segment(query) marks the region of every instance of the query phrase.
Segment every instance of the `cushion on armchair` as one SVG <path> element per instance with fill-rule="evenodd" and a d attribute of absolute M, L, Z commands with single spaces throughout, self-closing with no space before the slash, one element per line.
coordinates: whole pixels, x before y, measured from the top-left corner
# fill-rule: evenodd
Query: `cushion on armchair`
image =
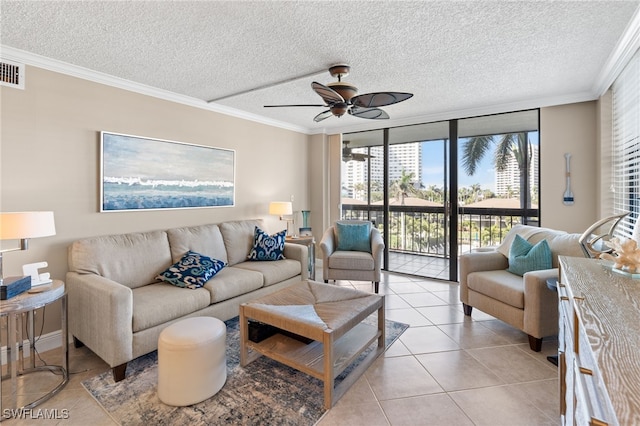
<path fill-rule="evenodd" d="M 336 222 L 336 228 L 337 250 L 344 251 L 356 251 L 371 252 L 371 242 L 370 238 L 371 232 L 371 223 L 368 222 L 364 223 L 351 224 Z"/>
<path fill-rule="evenodd" d="M 527 241 L 519 235 L 516 235 L 509 252 L 509 266 L 508 271 L 514 274 L 522 276 L 527 272 L 538 270 L 552 269 L 552 255 L 550 247 L 546 240 L 542 240 L 534 245 Z"/>

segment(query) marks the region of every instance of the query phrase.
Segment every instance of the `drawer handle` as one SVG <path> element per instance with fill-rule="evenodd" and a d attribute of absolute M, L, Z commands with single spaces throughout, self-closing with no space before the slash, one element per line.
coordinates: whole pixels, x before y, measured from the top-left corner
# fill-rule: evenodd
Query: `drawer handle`
<path fill-rule="evenodd" d="M 579 367 L 579 369 L 580 373 L 592 376 L 593 375 L 593 371 L 584 367 Z"/>

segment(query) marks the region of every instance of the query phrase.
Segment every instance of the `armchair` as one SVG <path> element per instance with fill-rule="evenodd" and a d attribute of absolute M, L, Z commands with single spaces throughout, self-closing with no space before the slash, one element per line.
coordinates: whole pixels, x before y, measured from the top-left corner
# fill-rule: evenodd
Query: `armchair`
<path fill-rule="evenodd" d="M 474 307 L 507 323 L 527 334 L 531 350 L 540 352 L 543 338 L 558 333 L 558 310 L 557 295 L 547 287 L 547 280 L 558 277 L 558 255 L 583 257 L 582 249 L 578 241 L 581 234 L 570 234 L 560 231 L 523 225 L 516 225 L 510 230 L 501 246 L 492 251 L 472 252 L 461 255 L 459 260 L 460 272 L 460 297 L 465 315 L 470 316 Z M 532 271 L 520 276 L 507 271 L 509 264 L 509 249 L 517 234 L 534 245 L 545 238 L 552 253 L 552 269 Z"/>
<path fill-rule="evenodd" d="M 323 279 L 326 284 L 330 280 L 339 279 L 369 281 L 374 282 L 374 292 L 378 294 L 381 272 L 384 243 L 380 232 L 367 221 L 348 220 L 346 221 L 339 221 L 325 231 L 320 244 L 323 264 Z M 365 235 L 366 240 L 363 244 L 349 245 L 343 233 L 350 227 L 364 229 L 369 228 Z M 339 236 L 343 235 L 342 241 Z"/>

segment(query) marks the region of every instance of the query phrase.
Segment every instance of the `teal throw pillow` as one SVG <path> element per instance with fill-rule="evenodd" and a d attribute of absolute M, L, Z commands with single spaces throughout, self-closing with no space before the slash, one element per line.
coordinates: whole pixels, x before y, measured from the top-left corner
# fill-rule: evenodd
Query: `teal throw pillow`
<path fill-rule="evenodd" d="M 223 269 L 226 264 L 222 261 L 205 256 L 196 252 L 188 251 L 179 261 L 157 276 L 156 279 L 166 282 L 175 286 L 183 288 L 196 289 L 202 287 L 210 279 Z"/>
<path fill-rule="evenodd" d="M 336 225 L 337 250 L 344 251 L 358 251 L 371 252 L 371 244 L 370 240 L 371 228 L 371 223 L 346 224 L 337 222 Z"/>
<path fill-rule="evenodd" d="M 552 269 L 552 253 L 547 241 L 543 240 L 533 245 L 517 234 L 509 250 L 509 266 L 508 271 L 514 274 L 522 276 L 527 272 L 539 270 Z"/>
<path fill-rule="evenodd" d="M 286 234 L 286 230 L 270 235 L 256 226 L 254 232 L 254 241 L 253 246 L 247 258 L 254 261 L 272 261 L 285 259 L 283 252 Z"/>

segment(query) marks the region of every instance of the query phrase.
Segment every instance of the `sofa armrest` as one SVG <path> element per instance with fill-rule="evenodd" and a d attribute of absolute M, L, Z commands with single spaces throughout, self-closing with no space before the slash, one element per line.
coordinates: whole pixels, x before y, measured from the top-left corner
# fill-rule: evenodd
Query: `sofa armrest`
<path fill-rule="evenodd" d="M 558 332 L 558 298 L 556 292 L 548 288 L 546 281 L 553 278 L 558 279 L 558 268 L 526 272 L 523 277 L 524 281 L 524 303 L 525 307 L 524 312 L 524 320 L 523 331 L 532 336 L 539 338 L 557 334 Z"/>
<path fill-rule="evenodd" d="M 468 303 L 468 296 L 467 277 L 470 273 L 482 271 L 503 270 L 508 268 L 508 258 L 498 251 L 483 251 L 481 252 L 477 252 L 465 253 L 459 257 L 460 300 L 464 303 Z"/>
<path fill-rule="evenodd" d="M 335 243 L 334 233 L 333 226 L 330 226 L 324 233 L 320 243 L 320 247 L 322 255 L 323 275 L 323 279 L 329 276 L 329 258 L 336 248 Z"/>
<path fill-rule="evenodd" d="M 132 359 L 133 339 L 132 325 L 133 321 L 133 295 L 131 289 L 123 285 L 98 275 L 92 274 L 81 274 L 74 272 L 68 272 L 66 276 L 66 284 L 68 293 L 69 329 L 70 333 L 82 342 L 113 368 Z"/>
<path fill-rule="evenodd" d="M 298 244 L 290 243 L 285 243 L 283 252 L 285 257 L 286 258 L 300 261 L 301 267 L 301 279 L 306 281 L 309 277 L 309 250 L 307 246 Z"/>

